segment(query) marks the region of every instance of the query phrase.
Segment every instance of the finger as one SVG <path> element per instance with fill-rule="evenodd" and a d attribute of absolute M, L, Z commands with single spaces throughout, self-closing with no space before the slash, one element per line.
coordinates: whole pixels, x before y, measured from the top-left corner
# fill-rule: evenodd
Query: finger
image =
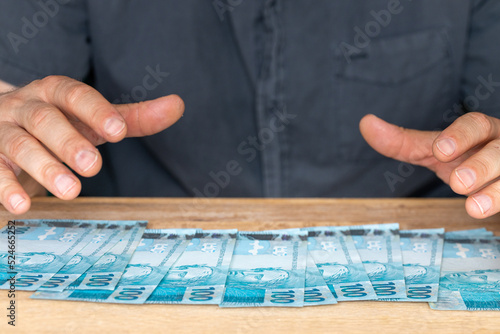
<path fill-rule="evenodd" d="M 46 102 L 53 105 L 71 117 L 75 117 L 87 125 L 95 131 L 108 142 L 117 142 L 124 138 L 126 134 L 126 125 L 123 118 L 113 105 L 106 100 L 103 96 L 92 87 L 70 78 L 59 76 L 50 76 L 34 82 L 28 86 L 37 92 L 41 92 L 41 98 Z"/>
<path fill-rule="evenodd" d="M 436 158 L 443 162 L 450 162 L 476 146 L 494 139 L 500 137 L 500 122 L 481 113 L 475 112 L 470 112 L 460 117 L 456 120 L 437 137 L 433 145 L 433 151 Z"/>
<path fill-rule="evenodd" d="M 450 186 L 456 193 L 463 194 L 467 194 L 475 192 L 497 178 L 500 174 L 500 165 L 498 162 L 500 159 L 500 139 L 497 139 L 490 142 L 475 154 L 470 157 L 458 166 L 453 172 L 450 177 Z"/>
<path fill-rule="evenodd" d="M 472 195 L 467 198 L 465 206 L 468 213 L 471 217 L 480 219 L 488 217 L 494 215 L 500 211 L 500 182 L 494 182 L 483 189 Z"/>
<path fill-rule="evenodd" d="M 117 109 L 125 119 L 128 128 L 127 137 L 138 137 L 152 135 L 169 127 L 177 121 L 182 115 L 184 111 L 184 102 L 178 95 L 170 95 L 153 100 L 131 104 L 116 105 Z"/>
<path fill-rule="evenodd" d="M 80 181 L 61 163 L 53 156 L 33 137 L 25 131 L 16 125 L 9 123 L 0 123 L 0 151 L 4 152 L 5 156 L 30 175 L 43 186 L 56 196 L 62 199 L 73 199 L 79 194 L 81 187 Z"/>
<path fill-rule="evenodd" d="M 432 153 L 432 144 L 439 132 L 421 131 L 407 129 L 391 124 L 371 114 L 365 116 L 360 122 L 360 130 L 362 135 L 369 145 L 378 152 L 388 157 L 398 160 L 431 168 L 437 163 Z"/>
<path fill-rule="evenodd" d="M 53 106 L 43 102 L 35 101 L 27 103 L 23 108 L 22 116 L 20 120 L 20 125 L 41 142 L 70 167 L 81 175 L 89 177 L 97 174 L 102 165 L 102 160 L 98 151 L 88 140 L 71 125 L 66 116 Z"/>
<path fill-rule="evenodd" d="M 2 159 L 0 159 L 0 201 L 5 208 L 10 212 L 14 214 L 22 214 L 28 211 L 30 207 L 31 203 L 29 195 L 25 191 L 21 185 L 18 181 L 16 176 L 14 172 L 10 166 Z"/>
<path fill-rule="evenodd" d="M 127 124 L 127 137 L 138 137 L 151 135 L 159 132 L 169 127 L 173 124 L 183 115 L 184 109 L 184 102 L 178 95 L 170 95 L 153 100 L 131 104 L 115 105 L 117 109 L 124 118 Z M 83 123 L 73 118 L 70 122 L 83 136 L 96 145 L 106 142 L 89 127 Z"/>

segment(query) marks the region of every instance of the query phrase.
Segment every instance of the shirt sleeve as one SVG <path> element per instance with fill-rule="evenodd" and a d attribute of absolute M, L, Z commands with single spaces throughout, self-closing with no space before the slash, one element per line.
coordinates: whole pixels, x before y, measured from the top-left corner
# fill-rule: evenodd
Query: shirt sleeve
<path fill-rule="evenodd" d="M 499 38 L 500 34 L 500 1 L 496 0 L 475 0 L 471 15 L 469 31 L 469 39 L 465 58 L 461 93 L 463 103 L 467 110 L 472 111 L 480 111 L 493 116 L 500 117 L 500 42 Z"/>
<path fill-rule="evenodd" d="M 47 0 L 43 1 L 29 0 L 5 0 L 0 2 L 0 79 L 14 85 L 19 86 L 49 75 L 62 75 L 71 77 L 78 80 L 84 80 L 89 73 L 90 61 L 90 43 L 88 35 L 86 1 L 82 0 Z"/>

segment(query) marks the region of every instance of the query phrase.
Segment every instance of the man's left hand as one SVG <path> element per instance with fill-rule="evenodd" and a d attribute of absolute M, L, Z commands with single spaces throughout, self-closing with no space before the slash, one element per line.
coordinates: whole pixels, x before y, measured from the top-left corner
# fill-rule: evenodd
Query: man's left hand
<path fill-rule="evenodd" d="M 430 131 L 420 131 L 402 128 L 386 122 L 373 115 L 366 115 L 360 122 L 360 130 L 365 139 L 377 152 L 394 159 L 426 167 L 433 171 L 457 193 L 468 196 L 466 203 L 466 209 L 469 215 L 475 218 L 486 218 L 500 211 L 500 119 L 494 118 L 478 112 L 470 112 L 460 117 L 442 132 Z"/>

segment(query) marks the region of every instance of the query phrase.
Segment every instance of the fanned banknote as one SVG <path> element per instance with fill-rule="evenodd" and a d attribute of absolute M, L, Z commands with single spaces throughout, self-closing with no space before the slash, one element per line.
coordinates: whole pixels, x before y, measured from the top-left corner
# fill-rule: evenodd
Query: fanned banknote
<path fill-rule="evenodd" d="M 307 257 L 307 232 L 298 231 L 280 232 L 262 231 L 264 232 L 239 232 L 226 283 L 226 287 L 221 307 L 242 307 L 275 306 L 300 307 L 304 304 L 305 273 Z"/>
<path fill-rule="evenodd" d="M 312 255 L 308 250 L 306 262 L 305 290 L 304 293 L 304 306 L 314 306 L 321 305 L 336 304 L 337 301 L 324 279 L 315 262 Z M 272 230 L 271 232 L 291 232 L 306 231 L 306 229 L 291 228 L 291 229 Z M 308 245 L 310 244 L 309 237 L 308 238 Z M 308 232 L 309 236 L 313 232 Z"/>
<path fill-rule="evenodd" d="M 305 281 L 304 302 L 304 306 L 314 306 L 321 305 L 336 304 L 337 301 L 330 290 L 317 267 L 311 254 L 309 252 L 307 257 L 306 276 Z"/>
<path fill-rule="evenodd" d="M 476 237 L 463 237 L 445 238 L 439 293 L 437 302 L 429 304 L 432 309 L 441 310 L 500 310 L 500 237 Z"/>
<path fill-rule="evenodd" d="M 237 230 L 211 230 L 199 231 L 191 241 L 183 253 L 162 280 L 145 303 L 164 304 L 220 304 L 223 295 L 225 283 L 234 249 L 236 241 L 236 236 Z"/>
<path fill-rule="evenodd" d="M 405 278 L 406 291 L 407 297 L 398 299 L 391 298 L 387 299 L 380 299 L 387 301 L 401 301 L 428 302 L 437 301 L 440 275 L 441 262 L 443 249 L 444 235 L 444 228 L 439 229 L 427 229 L 400 231 L 401 246 Z"/>
<path fill-rule="evenodd" d="M 467 237 L 472 236 L 476 237 L 481 236 L 479 237 L 488 236 L 494 236 L 493 232 L 489 231 L 488 232 L 486 228 L 478 228 L 476 229 L 462 230 L 446 232 L 445 234 L 445 238 Z"/>
<path fill-rule="evenodd" d="M 406 298 L 406 292 L 399 233 L 399 224 L 395 223 L 391 224 L 378 224 L 358 226 L 351 226 L 343 230 L 352 236 L 366 271 L 374 288 L 375 292 L 379 298 Z"/>
<path fill-rule="evenodd" d="M 302 229 L 308 232 L 308 250 L 332 293 L 338 301 L 372 300 L 377 299 L 376 295 L 351 236 L 343 233 L 341 228 L 333 227 L 313 227 Z"/>
<path fill-rule="evenodd" d="M 40 291 L 62 291 L 74 282 L 94 264 L 98 259 L 115 245 L 121 238 L 120 234 L 126 227 L 130 228 L 137 222 L 123 221 L 114 221 L 110 222 L 104 221 L 102 222 L 95 222 L 97 230 L 95 231 L 93 239 L 87 245 L 71 258 L 71 260 L 37 290 Z"/>
<path fill-rule="evenodd" d="M 61 269 L 73 256 L 90 242 L 95 231 L 92 224 L 80 221 L 61 221 L 54 221 L 16 221 L 15 266 L 8 265 L 9 254 L 6 248 L 0 250 L 0 289 L 8 289 L 11 282 L 15 280 L 16 290 L 24 290 L 33 291 L 37 289 Z M 1 245 L 7 245 L 6 238 L 8 231 L 6 226 L 0 232 Z"/>
<path fill-rule="evenodd" d="M 114 290 L 135 250 L 139 244 L 145 229 L 147 222 L 138 221 L 131 225 L 126 225 L 120 235 L 121 239 L 83 274 L 76 281 L 69 285 L 67 289 L 93 290 Z"/>
<path fill-rule="evenodd" d="M 38 291 L 30 298 L 39 299 L 46 299 L 67 300 L 90 301 L 114 303 L 143 304 L 154 290 L 173 264 L 182 253 L 190 239 L 195 235 L 196 229 L 165 229 L 163 230 L 145 230 L 140 243 L 129 262 L 115 290 L 66 290 L 61 292 L 43 291 Z"/>

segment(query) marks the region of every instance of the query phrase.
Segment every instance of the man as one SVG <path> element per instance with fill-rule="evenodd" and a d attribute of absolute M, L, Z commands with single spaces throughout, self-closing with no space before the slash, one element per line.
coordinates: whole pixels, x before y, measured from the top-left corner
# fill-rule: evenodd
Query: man
<path fill-rule="evenodd" d="M 82 195 L 138 196 L 350 197 L 449 196 L 452 192 L 434 176 L 449 184 L 454 192 L 469 196 L 465 204 L 469 215 L 481 219 L 500 211 L 499 157 L 500 113 L 500 2 L 492 0 L 400 0 L 344 1 L 254 0 L 175 1 L 159 0 L 44 0 L 40 1 L 3 1 L 0 9 L 0 92 L 0 166 L 0 201 L 11 213 L 25 213 L 30 207 L 29 195 L 40 194 L 43 187 L 61 199 L 73 199 L 82 191 Z M 384 122 L 370 112 L 400 126 L 418 129 L 409 131 Z M 399 162 L 377 155 L 369 145 L 380 153 Z M 465 111 L 472 111 L 452 122 Z"/>

